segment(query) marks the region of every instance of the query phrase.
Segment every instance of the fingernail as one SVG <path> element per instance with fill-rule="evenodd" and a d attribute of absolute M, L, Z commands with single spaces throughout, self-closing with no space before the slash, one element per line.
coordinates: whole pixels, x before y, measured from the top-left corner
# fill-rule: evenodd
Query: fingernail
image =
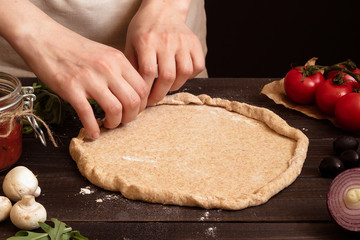
<path fill-rule="evenodd" d="M 99 132 L 95 132 L 92 136 L 92 138 L 96 139 L 99 138 L 100 134 Z"/>

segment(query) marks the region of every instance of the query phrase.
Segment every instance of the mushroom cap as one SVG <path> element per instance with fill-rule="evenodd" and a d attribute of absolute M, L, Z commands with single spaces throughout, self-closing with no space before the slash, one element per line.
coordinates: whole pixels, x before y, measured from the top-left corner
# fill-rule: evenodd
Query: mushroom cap
<path fill-rule="evenodd" d="M 9 217 L 12 206 L 11 202 L 8 198 L 4 196 L 0 196 L 0 223 Z"/>
<path fill-rule="evenodd" d="M 18 201 L 25 195 L 32 195 L 36 190 L 38 186 L 38 181 L 35 175 L 27 168 L 23 166 L 17 166 L 8 172 L 4 179 L 3 184 L 3 191 L 6 196 L 11 200 L 14 201 Z"/>

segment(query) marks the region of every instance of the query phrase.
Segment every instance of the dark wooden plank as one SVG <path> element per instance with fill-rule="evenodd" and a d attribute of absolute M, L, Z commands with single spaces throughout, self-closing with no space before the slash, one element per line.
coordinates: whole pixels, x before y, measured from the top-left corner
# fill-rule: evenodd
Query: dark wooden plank
<path fill-rule="evenodd" d="M 158 240 L 177 239 L 244 239 L 260 240 L 269 239 L 279 240 L 286 239 L 297 239 L 312 240 L 316 239 L 331 240 L 346 240 L 359 239 L 360 235 L 343 230 L 334 223 L 258 223 L 236 222 L 227 223 L 215 222 L 180 222 L 176 223 L 158 222 L 131 222 L 127 223 L 111 222 L 99 222 L 85 221 L 81 222 L 73 221 L 66 221 L 74 230 L 79 230 L 82 234 L 90 239 L 109 240 L 109 239 L 120 240 L 141 240 L 154 239 Z M 5 227 L 0 226 L 0 239 L 5 239 L 13 235 L 15 230 L 9 222 L 4 222 Z"/>
<path fill-rule="evenodd" d="M 41 185 L 43 189 L 43 195 L 37 199 L 41 203 L 47 208 L 49 218 L 54 217 L 64 220 L 72 220 L 74 216 L 78 220 L 86 220 L 103 221 L 107 220 L 122 221 L 197 221 L 201 219 L 212 221 L 218 220 L 223 222 L 236 221 L 269 221 L 273 222 L 280 221 L 331 221 L 326 206 L 326 189 L 321 187 L 321 191 L 315 192 L 315 187 L 298 183 L 293 184 L 301 185 L 286 189 L 274 197 L 266 204 L 256 207 L 249 208 L 239 211 L 211 210 L 207 210 L 196 208 L 172 206 L 166 206 L 159 204 L 154 204 L 125 199 L 118 193 L 107 192 L 92 186 L 90 190 L 95 192 L 84 196 L 80 194 L 80 187 L 85 187 L 88 185 L 75 186 L 73 181 L 69 184 L 60 177 L 55 184 L 51 184 Z M 66 186 L 71 190 L 66 191 L 60 190 Z M 102 202 L 96 202 L 100 198 Z M 86 210 L 91 208 L 91 212 Z"/>
<path fill-rule="evenodd" d="M 43 163 L 44 158 L 39 158 L 39 163 L 30 167 L 38 176 L 39 182 L 42 189 L 42 196 L 37 199 L 47 208 L 49 218 L 54 217 L 64 220 L 72 220 L 74 216 L 79 220 L 91 220 L 100 221 L 104 220 L 125 221 L 197 221 L 200 219 L 211 221 L 270 221 L 274 222 L 279 221 L 331 221 L 326 206 L 326 194 L 331 180 L 319 177 L 300 177 L 291 185 L 276 195 L 267 203 L 263 205 L 238 211 L 207 210 L 196 208 L 172 206 L 164 206 L 160 204 L 154 204 L 124 199 L 121 194 L 103 190 L 91 184 L 84 178 L 80 175 L 71 159 L 65 161 L 69 161 L 69 165 L 64 164 L 64 167 L 53 167 L 49 164 Z M 91 194 L 87 195 L 80 194 L 80 190 L 90 185 Z M 92 211 L 85 211 L 90 208 Z M 97 202 L 100 198 L 102 202 Z"/>
<path fill-rule="evenodd" d="M 326 206 L 326 199 L 327 187 L 321 184 L 317 181 L 302 181 L 310 179 L 298 179 L 292 186 L 278 194 L 267 203 L 263 205 L 238 211 L 211 210 L 207 210 L 196 208 L 172 206 L 166 206 L 159 204 L 152 204 L 139 201 L 127 200 L 117 193 L 108 192 L 92 186 L 91 189 L 95 193 L 83 196 L 79 192 L 81 187 L 85 187 L 85 185 L 76 187 L 69 186 L 70 190 L 57 193 L 50 190 L 58 188 L 56 181 L 52 184 L 43 185 L 45 195 L 40 199 L 45 206 L 50 205 L 53 207 L 49 210 L 49 216 L 55 216 L 61 219 L 68 219 L 68 211 L 57 211 L 65 206 L 79 219 L 84 220 L 89 219 L 98 221 L 103 220 L 126 221 L 197 221 L 200 219 L 208 220 L 233 221 L 316 221 L 331 221 Z M 96 202 L 100 198 L 103 202 Z M 86 209 L 92 209 L 92 211 L 86 211 Z"/>

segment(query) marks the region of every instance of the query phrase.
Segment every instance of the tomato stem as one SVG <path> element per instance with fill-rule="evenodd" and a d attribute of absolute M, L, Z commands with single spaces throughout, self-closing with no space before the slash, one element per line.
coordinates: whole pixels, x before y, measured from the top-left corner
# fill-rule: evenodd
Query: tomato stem
<path fill-rule="evenodd" d="M 325 74 L 331 71 L 337 70 L 340 71 L 337 75 L 337 76 L 341 76 L 339 78 L 343 75 L 341 74 L 344 73 L 348 74 L 353 77 L 356 81 L 360 83 L 360 74 L 352 72 L 353 71 L 358 67 L 356 65 L 352 60 L 348 59 L 348 60 L 335 64 L 334 64 L 330 66 L 326 66 L 314 65 L 323 70 L 324 70 Z"/>
<path fill-rule="evenodd" d="M 302 75 L 302 82 L 306 79 L 304 78 L 317 74 L 318 72 L 322 72 L 326 74 L 331 71 L 340 71 L 333 77 L 333 82 L 337 84 L 338 85 L 343 84 L 346 80 L 343 79 L 343 73 L 345 73 L 353 77 L 356 81 L 360 83 L 360 74 L 358 73 L 354 73 L 353 71 L 358 68 L 357 67 L 355 63 L 352 60 L 348 59 L 348 60 L 329 66 L 316 65 L 304 66 L 300 66 L 296 67 L 299 68 L 298 72 L 303 74 Z"/>
<path fill-rule="evenodd" d="M 322 68 L 320 66 L 316 65 L 313 65 L 309 66 L 302 66 L 298 67 L 298 68 L 302 69 L 297 72 L 302 73 L 302 82 L 304 81 L 306 77 L 312 76 L 316 74 L 322 70 Z"/>

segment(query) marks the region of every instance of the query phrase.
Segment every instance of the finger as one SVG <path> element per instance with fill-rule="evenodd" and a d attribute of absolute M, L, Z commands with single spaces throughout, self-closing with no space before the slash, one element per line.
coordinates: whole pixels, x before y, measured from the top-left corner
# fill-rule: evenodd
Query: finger
<path fill-rule="evenodd" d="M 137 57 L 135 52 L 133 48 L 132 47 L 128 47 L 126 48 L 124 53 L 126 57 L 134 68 L 137 69 L 138 69 Z"/>
<path fill-rule="evenodd" d="M 193 73 L 193 65 L 192 60 L 190 54 L 185 53 L 184 51 L 180 51 L 175 57 L 176 61 L 176 79 L 173 85 L 171 86 L 170 91 L 174 91 L 179 89 L 189 78 Z"/>
<path fill-rule="evenodd" d="M 126 123 L 131 121 L 135 119 L 139 112 L 140 107 L 142 104 L 141 98 L 140 97 L 136 91 L 126 80 L 121 78 L 122 79 L 115 80 L 110 82 L 109 87 L 109 88 L 111 92 L 117 100 L 121 103 L 122 109 L 122 115 L 121 122 Z M 141 78 L 140 83 L 144 84 L 142 79 Z M 116 109 L 119 110 L 121 109 Z"/>
<path fill-rule="evenodd" d="M 69 94 L 69 96 L 73 96 L 75 98 L 70 98 L 68 101 L 73 107 L 77 113 L 80 120 L 88 135 L 93 138 L 96 139 L 98 138 L 100 134 L 100 130 L 97 122 L 94 115 L 92 108 L 87 99 L 85 96 L 80 96 L 77 94 Z"/>
<path fill-rule="evenodd" d="M 120 60 L 122 64 L 122 68 L 117 70 L 113 76 L 121 77 L 111 81 L 110 80 L 109 85 L 111 90 L 121 102 L 123 105 L 124 110 L 123 115 L 123 122 L 128 122 L 134 119 L 138 113 L 145 109 L 150 90 L 150 88 L 139 74 L 126 58 Z M 129 56 L 132 56 L 131 61 L 136 61 L 135 56 L 129 50 L 128 52 Z M 134 115 L 133 111 L 136 107 L 138 112 Z M 132 64 L 137 66 L 137 63 Z"/>
<path fill-rule="evenodd" d="M 205 69 L 205 58 L 200 41 L 197 41 L 193 48 L 191 49 L 190 54 L 192 59 L 193 67 L 193 73 L 190 77 L 190 78 L 194 78 L 195 77 Z"/>
<path fill-rule="evenodd" d="M 157 74 L 157 64 L 156 53 L 154 49 L 152 48 L 138 47 L 136 51 L 137 61 L 136 65 L 138 66 L 137 70 L 142 78 L 146 85 L 147 86 L 141 86 L 147 90 L 141 92 L 137 91 L 142 99 L 142 102 L 140 106 L 139 112 L 140 112 L 145 109 L 150 92 L 152 86 L 154 81 Z M 126 78 L 129 78 L 134 79 L 134 78 L 130 76 L 126 76 Z M 131 85 L 134 86 L 134 84 Z"/>
<path fill-rule="evenodd" d="M 147 104 L 147 100 L 150 91 L 150 87 L 146 83 L 142 77 L 136 72 L 127 72 L 123 77 L 126 84 L 118 81 L 113 84 L 112 90 L 125 106 L 125 110 L 137 108 L 137 114 L 144 110 Z M 126 111 L 124 116 L 127 123 L 130 119 L 134 119 L 133 117 L 127 118 L 131 115 L 128 115 Z"/>
<path fill-rule="evenodd" d="M 90 96 L 95 99 L 97 103 L 101 106 L 105 113 L 104 127 L 109 128 L 109 129 L 117 127 L 121 122 L 123 113 L 123 108 L 121 102 L 116 98 L 112 92 L 108 89 L 99 88 L 94 92 Z"/>
<path fill-rule="evenodd" d="M 147 84 L 149 88 L 151 88 L 156 77 L 158 69 L 157 68 L 157 60 L 156 51 L 152 48 L 138 48 L 137 52 L 138 58 L 138 70 L 140 74 L 143 78 Z"/>
<path fill-rule="evenodd" d="M 158 77 L 152 89 L 148 99 L 148 105 L 152 105 L 158 102 L 163 99 L 166 94 L 167 94 L 174 82 L 176 78 L 176 67 L 174 55 L 170 54 L 162 54 L 158 56 L 158 66 L 159 70 Z"/>

